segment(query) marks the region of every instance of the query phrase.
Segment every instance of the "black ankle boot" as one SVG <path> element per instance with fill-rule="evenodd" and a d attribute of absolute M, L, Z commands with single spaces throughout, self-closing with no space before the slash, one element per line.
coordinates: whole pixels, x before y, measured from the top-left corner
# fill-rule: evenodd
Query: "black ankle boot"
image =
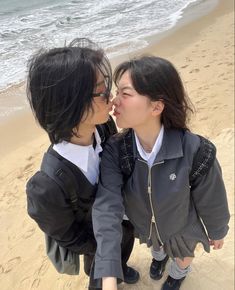
<path fill-rule="evenodd" d="M 168 254 L 162 261 L 158 261 L 153 258 L 152 261 L 150 268 L 150 277 L 155 280 L 160 280 L 162 277 L 164 273 L 166 264 L 169 258 Z"/>
<path fill-rule="evenodd" d="M 181 284 L 185 278 L 186 277 L 184 277 L 180 279 L 175 279 L 170 276 L 168 276 L 161 289 L 162 290 L 179 290 L 181 285 Z"/>
<path fill-rule="evenodd" d="M 134 284 L 138 281 L 140 276 L 138 272 L 139 271 L 137 271 L 131 267 L 130 267 L 127 266 L 123 268 L 124 282 L 128 284 Z"/>

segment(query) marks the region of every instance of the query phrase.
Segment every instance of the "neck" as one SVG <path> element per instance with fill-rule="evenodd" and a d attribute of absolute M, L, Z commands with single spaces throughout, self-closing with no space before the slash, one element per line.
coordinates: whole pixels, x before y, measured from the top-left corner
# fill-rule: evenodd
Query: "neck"
<path fill-rule="evenodd" d="M 141 145 L 146 152 L 151 152 L 153 148 L 157 138 L 161 129 L 161 125 L 160 120 L 156 122 L 156 120 L 153 121 L 155 122 L 151 122 L 148 124 L 144 124 L 143 126 L 139 126 L 135 128 L 133 128 L 139 140 Z"/>
<path fill-rule="evenodd" d="M 81 124 L 78 129 L 77 137 L 76 135 L 73 135 L 70 141 L 71 143 L 82 146 L 87 146 L 93 144 L 95 128 L 97 128 L 93 125 Z"/>

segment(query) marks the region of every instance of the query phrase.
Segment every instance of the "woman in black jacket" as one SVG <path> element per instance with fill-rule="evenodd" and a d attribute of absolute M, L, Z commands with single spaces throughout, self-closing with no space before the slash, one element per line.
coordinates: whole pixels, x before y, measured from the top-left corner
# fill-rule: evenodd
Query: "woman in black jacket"
<path fill-rule="evenodd" d="M 220 167 L 215 155 L 214 145 L 206 139 L 192 133 L 188 129 L 186 123 L 188 115 L 191 110 L 189 101 L 178 73 L 172 64 L 167 60 L 152 56 L 148 56 L 131 60 L 120 64 L 115 71 L 114 78 L 117 88 L 117 94 L 114 100 L 114 113 L 118 127 L 128 129 L 110 138 L 103 153 L 101 164 L 101 177 L 93 209 L 93 226 L 97 244 L 95 278 L 103 278 L 104 290 L 116 290 L 115 277 L 122 278 L 122 270 L 120 266 L 121 250 L 120 246 L 121 236 L 121 222 L 124 211 L 133 225 L 141 243 L 145 243 L 154 250 L 154 257 L 150 269 L 150 276 L 157 280 L 161 279 L 169 256 L 172 260 L 169 269 L 169 275 L 163 285 L 161 290 L 178 290 L 190 269 L 196 245 L 201 242 L 208 253 L 212 244 L 214 249 L 221 249 L 228 230 L 229 215 L 226 194 Z"/>
<path fill-rule="evenodd" d="M 96 247 L 92 226 L 91 215 L 91 210 L 95 195 L 99 173 L 99 164 L 103 146 L 109 135 L 116 132 L 116 127 L 109 114 L 113 106 L 111 99 L 112 72 L 109 61 L 102 50 L 89 40 L 85 39 L 75 39 L 68 46 L 42 51 L 33 56 L 29 63 L 28 85 L 27 90 L 28 99 L 35 117 L 40 126 L 47 132 L 51 145 L 44 157 L 41 168 L 28 182 L 26 188 L 27 196 L 28 214 L 35 220 L 42 231 L 46 234 L 48 251 L 53 250 L 52 244 L 57 245 L 67 251 L 65 259 L 70 255 L 77 256 L 75 268 L 79 269 L 79 255 L 84 255 L 84 272 L 89 275 Z M 125 277 L 124 281 L 128 283 L 135 283 L 139 277 L 139 273 L 127 265 L 127 261 L 133 248 L 134 238 L 132 225 L 127 221 L 123 221 L 122 260 L 122 267 Z M 98 281 L 91 279 L 89 289 L 102 289 Z M 56 264 L 61 263 L 55 254 L 51 259 Z M 60 272 L 65 271 L 63 267 Z"/>

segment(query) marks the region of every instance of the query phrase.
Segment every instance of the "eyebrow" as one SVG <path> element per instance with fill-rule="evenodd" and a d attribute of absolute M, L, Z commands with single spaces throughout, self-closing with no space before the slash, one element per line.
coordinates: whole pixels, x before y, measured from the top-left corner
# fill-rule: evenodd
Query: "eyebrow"
<path fill-rule="evenodd" d="M 134 90 L 134 88 L 130 86 L 125 86 L 117 89 L 125 90 L 123 89 L 129 89 Z"/>

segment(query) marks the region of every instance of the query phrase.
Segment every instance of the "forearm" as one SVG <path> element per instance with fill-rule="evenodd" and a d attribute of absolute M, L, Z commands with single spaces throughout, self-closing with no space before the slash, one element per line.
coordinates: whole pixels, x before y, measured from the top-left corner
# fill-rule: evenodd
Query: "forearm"
<path fill-rule="evenodd" d="M 210 239 L 215 240 L 219 240 L 225 237 L 227 233 L 228 229 L 229 215 L 228 205 L 225 188 L 220 169 L 217 159 L 214 164 L 210 170 L 207 175 L 199 178 L 195 182 L 195 186 L 191 192 L 197 212 L 200 217 L 203 221 L 208 233 Z"/>
<path fill-rule="evenodd" d="M 102 280 L 102 289 L 105 290 L 117 290 L 117 279 L 114 277 L 104 277 Z"/>

